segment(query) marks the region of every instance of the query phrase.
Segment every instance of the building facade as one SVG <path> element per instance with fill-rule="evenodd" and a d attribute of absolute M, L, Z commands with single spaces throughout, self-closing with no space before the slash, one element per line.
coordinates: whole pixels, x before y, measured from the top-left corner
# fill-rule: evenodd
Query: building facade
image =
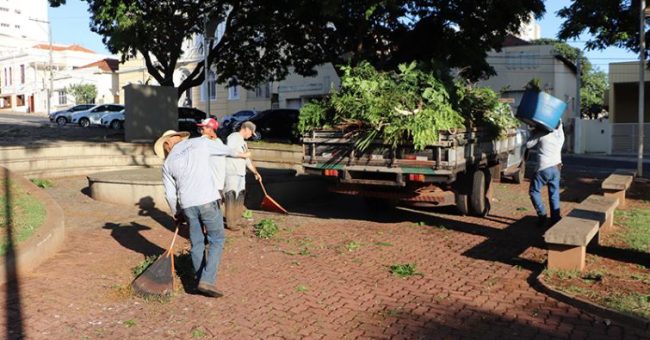
<path fill-rule="evenodd" d="M 503 97 L 508 99 L 512 104 L 514 111 L 518 107 L 528 82 L 534 79 L 539 79 L 543 90 L 567 103 L 567 108 L 562 118 L 565 124 L 575 118 L 579 118 L 579 110 L 576 98 L 578 92 L 577 83 L 577 70 L 574 63 L 558 55 L 552 45 L 534 45 L 515 37 L 509 36 L 500 52 L 492 51 L 488 53 L 487 61 L 494 69 L 497 74 L 479 83 L 479 85 L 489 87 L 496 91 L 501 92 Z"/>
<path fill-rule="evenodd" d="M 38 44 L 33 46 L 13 49 L 11 53 L 6 53 L 0 56 L 0 110 L 6 110 L 22 112 L 43 112 L 52 111 L 70 106 L 66 100 L 65 87 L 68 82 L 63 79 L 69 79 L 76 73 L 75 69 L 107 58 L 79 45 L 58 45 Z M 93 84 L 97 82 L 94 76 L 86 75 L 80 78 Z M 108 98 L 109 102 L 113 102 L 114 98 Z M 58 104 L 63 102 L 67 104 Z"/>

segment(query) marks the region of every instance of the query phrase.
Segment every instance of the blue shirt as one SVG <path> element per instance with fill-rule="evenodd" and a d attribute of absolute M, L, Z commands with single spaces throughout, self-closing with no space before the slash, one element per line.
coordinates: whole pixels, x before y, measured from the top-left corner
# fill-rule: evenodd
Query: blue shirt
<path fill-rule="evenodd" d="M 237 156 L 236 152 L 222 144 L 215 143 L 207 138 L 194 138 L 177 143 L 173 148 L 165 160 L 162 168 L 163 182 L 166 198 L 173 216 L 178 210 L 205 204 L 219 199 L 218 188 L 213 172 L 214 170 L 211 163 L 211 156 Z"/>

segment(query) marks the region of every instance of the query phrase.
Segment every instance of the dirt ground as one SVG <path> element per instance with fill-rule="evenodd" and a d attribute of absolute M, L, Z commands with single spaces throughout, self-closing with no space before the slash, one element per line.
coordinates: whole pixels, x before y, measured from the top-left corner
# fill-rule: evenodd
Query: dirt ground
<path fill-rule="evenodd" d="M 284 217 L 254 210 L 252 223 L 270 217 L 280 226 L 280 233 L 270 240 L 259 240 L 250 231 L 229 233 L 219 272 L 218 285 L 225 293 L 224 298 L 214 299 L 195 294 L 187 281 L 168 302 L 147 301 L 124 292 L 132 279 L 131 269 L 148 256 L 162 253 L 172 238 L 171 221 L 168 215 L 157 209 L 144 210 L 94 201 L 86 195 L 87 180 L 81 176 L 54 180 L 55 186 L 46 190 L 63 206 L 66 218 L 66 244 L 63 250 L 16 284 L 5 287 L 7 299 L 0 316 L 6 338 L 53 339 L 152 339 L 235 338 L 336 339 L 369 338 L 387 339 L 492 338 L 648 338 L 644 331 L 613 323 L 547 296 L 536 289 L 533 280 L 542 270 L 545 257 L 541 230 L 535 228 L 534 212 L 527 196 L 527 187 L 506 183 L 496 184 L 490 215 L 485 218 L 463 217 L 450 208 L 377 210 L 367 206 L 358 198 L 323 194 L 320 200 L 287 207 L 291 214 Z M 580 173 L 565 173 L 563 211 L 597 190 L 599 180 Z M 402 278 L 391 275 L 389 267 L 397 264 L 414 264 L 419 275 Z M 182 236 L 175 252 L 182 255 L 189 246 L 186 238 Z"/>

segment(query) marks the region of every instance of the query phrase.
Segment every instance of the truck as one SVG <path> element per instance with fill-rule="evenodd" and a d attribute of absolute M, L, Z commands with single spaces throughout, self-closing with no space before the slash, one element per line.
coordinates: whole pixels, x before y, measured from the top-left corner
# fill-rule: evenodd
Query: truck
<path fill-rule="evenodd" d="M 435 206 L 455 205 L 462 215 L 486 216 L 490 209 L 491 184 L 494 178 L 509 177 L 516 183 L 521 183 L 524 177 L 526 158 L 526 142 L 528 138 L 528 130 L 524 128 L 509 129 L 499 137 L 479 128 L 470 130 L 440 131 L 438 141 L 419 150 L 407 143 L 392 147 L 379 140 L 374 141 L 362 151 L 355 147 L 354 140 L 344 131 L 332 129 L 315 129 L 303 135 L 303 168 L 307 174 L 326 177 L 330 182 L 330 191 L 342 194 L 362 196 L 372 202 Z"/>

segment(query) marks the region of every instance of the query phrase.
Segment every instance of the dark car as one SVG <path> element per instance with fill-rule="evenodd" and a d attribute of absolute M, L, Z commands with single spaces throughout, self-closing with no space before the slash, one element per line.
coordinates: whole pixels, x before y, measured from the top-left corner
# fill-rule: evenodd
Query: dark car
<path fill-rule="evenodd" d="M 272 109 L 268 110 L 262 111 L 250 119 L 257 127 L 256 135 L 254 139 L 297 142 L 300 138 L 295 129 L 299 115 L 299 110 L 293 109 Z M 232 131 L 237 131 L 241 123 L 240 123 L 233 127 Z"/>
<path fill-rule="evenodd" d="M 202 111 L 195 108 L 187 107 L 178 107 L 178 130 L 190 132 L 192 136 L 199 136 L 197 125 L 202 120 L 206 118 L 206 113 Z M 216 119 L 214 115 L 209 116 Z"/>
<path fill-rule="evenodd" d="M 88 110 L 94 107 L 96 104 L 79 104 L 64 110 L 53 112 L 49 114 L 49 121 L 58 123 L 56 125 L 62 126 L 66 124 L 71 121 L 71 115 L 76 112 Z"/>

